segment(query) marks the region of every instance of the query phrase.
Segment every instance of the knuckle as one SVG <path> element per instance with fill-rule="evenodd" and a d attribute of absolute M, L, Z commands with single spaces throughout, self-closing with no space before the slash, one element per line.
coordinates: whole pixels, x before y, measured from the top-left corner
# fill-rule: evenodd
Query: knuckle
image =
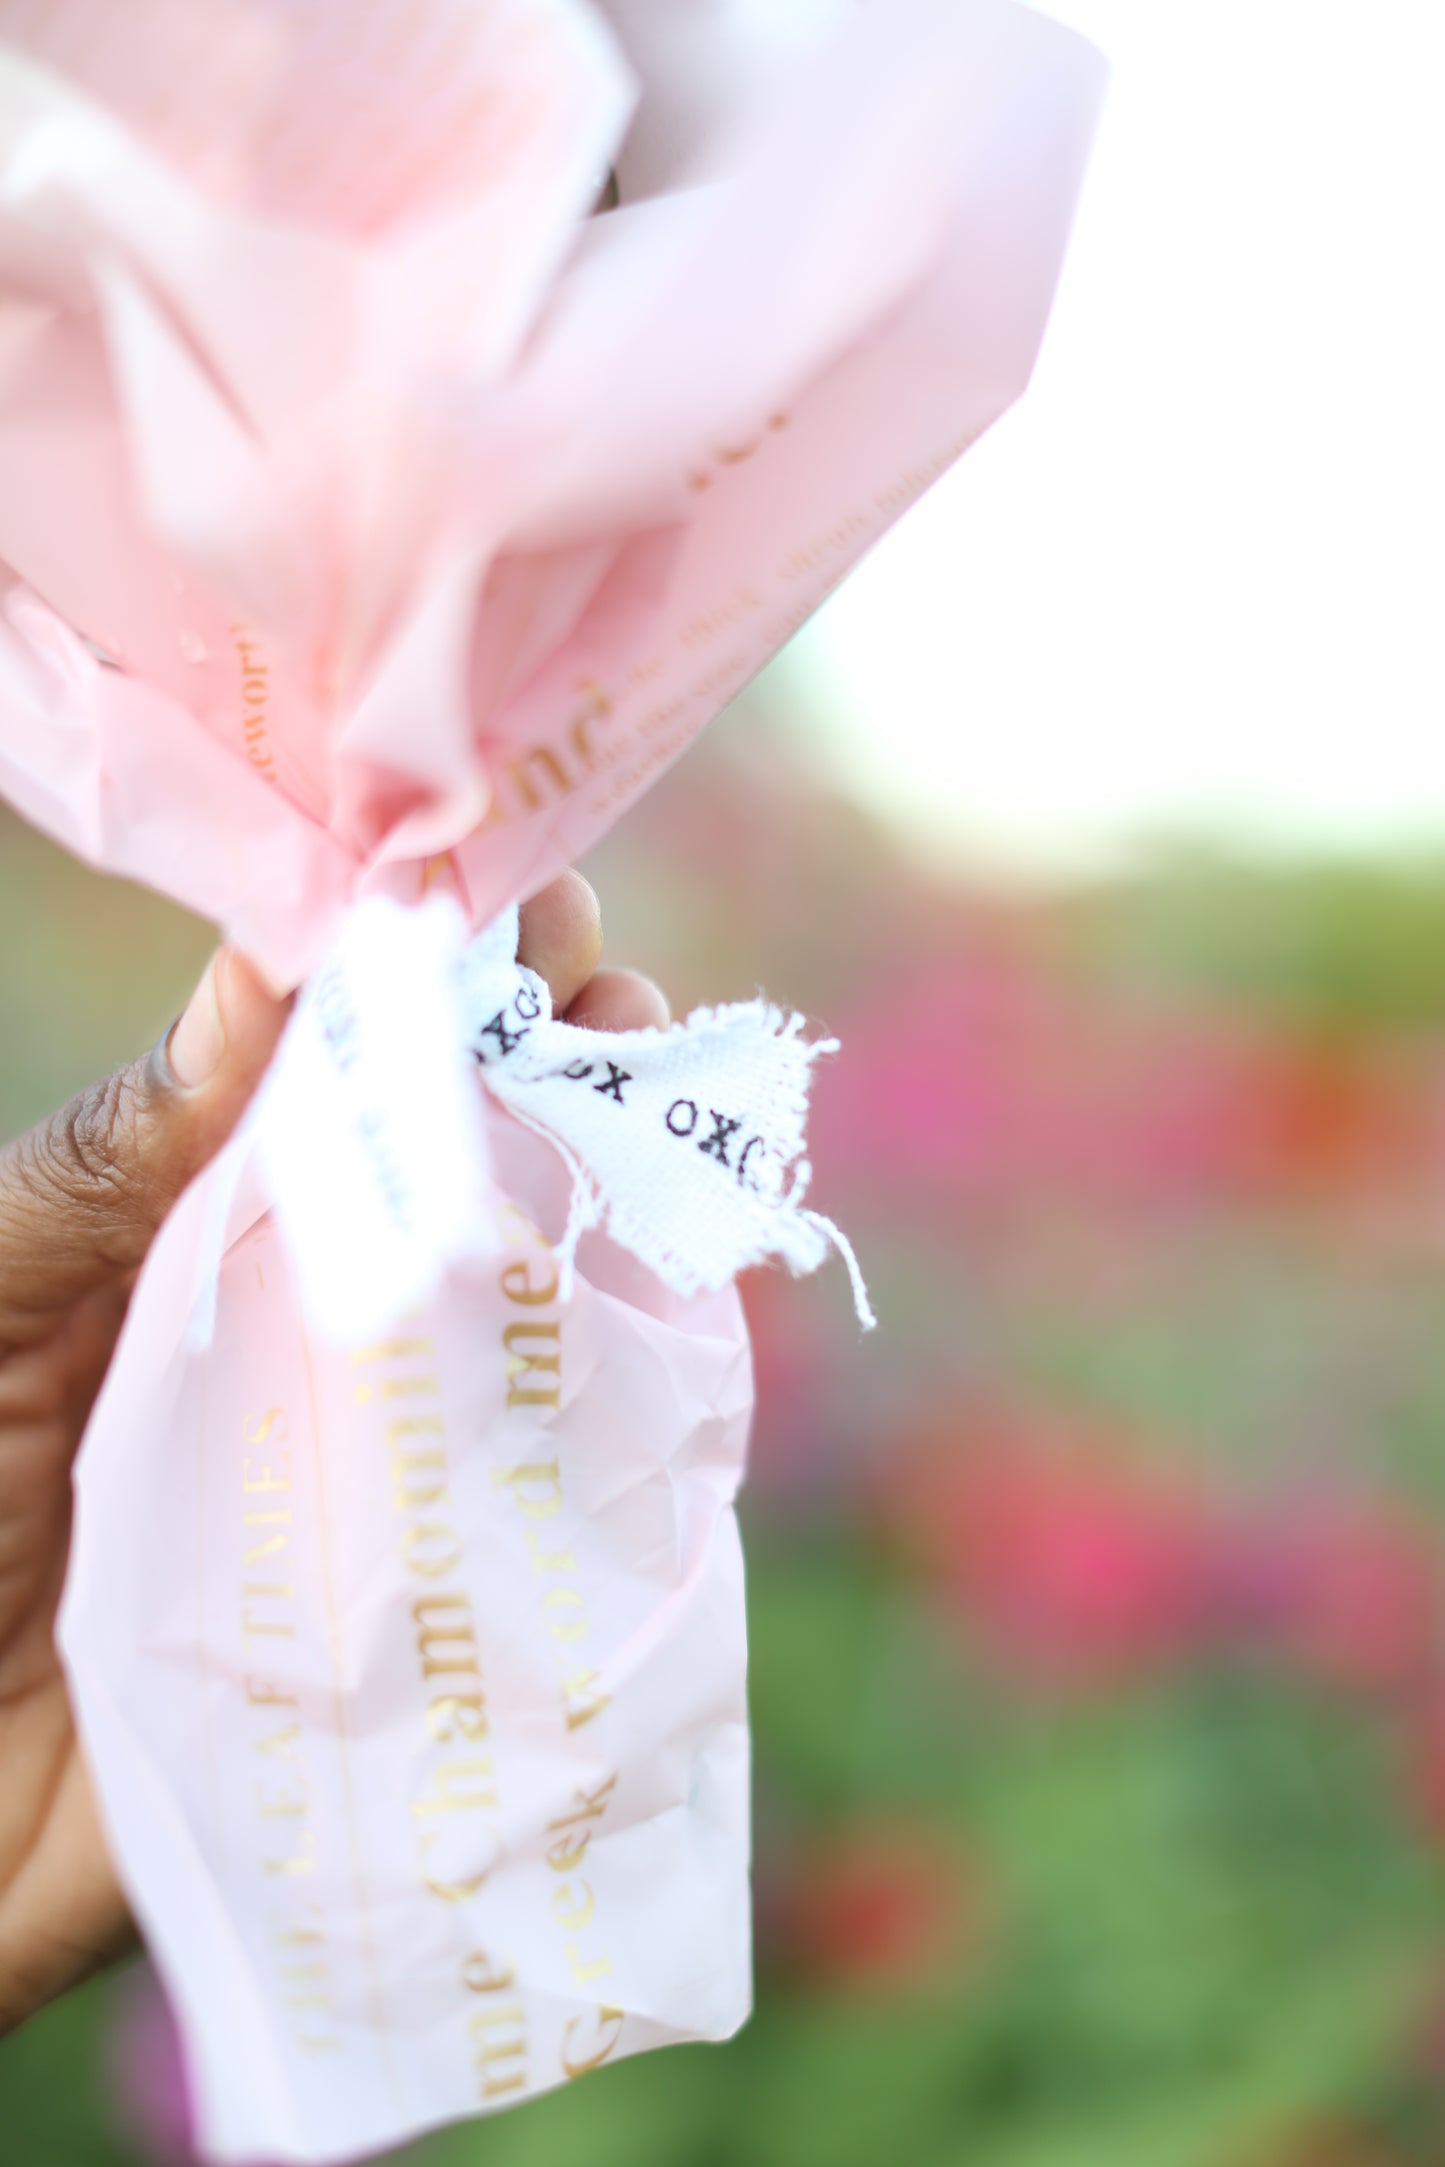
<path fill-rule="evenodd" d="M 60 1207 L 92 1224 L 98 1250 L 120 1261 L 128 1254 L 135 1231 L 152 1227 L 140 1145 L 145 1120 L 143 1096 L 133 1069 L 123 1069 L 80 1093 L 15 1147 L 14 1175 L 35 1200 Z"/>
<path fill-rule="evenodd" d="M 124 1147 L 127 1125 L 134 1112 L 135 1093 L 123 1071 L 83 1091 L 55 1116 L 44 1132 L 53 1180 L 79 1203 L 128 1201 L 134 1184 Z"/>

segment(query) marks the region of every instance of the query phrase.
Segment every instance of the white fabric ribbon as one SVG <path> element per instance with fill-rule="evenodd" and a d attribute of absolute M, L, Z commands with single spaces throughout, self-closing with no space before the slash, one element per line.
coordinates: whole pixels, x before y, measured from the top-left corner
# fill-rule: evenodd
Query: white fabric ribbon
<path fill-rule="evenodd" d="M 855 1254 L 834 1224 L 807 1207 L 806 1111 L 814 1063 L 837 1043 L 805 1041 L 802 1020 L 760 1000 L 698 1011 L 672 1029 L 603 1033 L 554 1019 L 546 982 L 518 962 L 515 907 L 469 944 L 459 910 L 442 896 L 410 910 L 377 896 L 359 906 L 298 1004 L 255 1116 L 266 1184 L 294 1255 L 308 1315 L 323 1334 L 342 1341 L 382 1329 L 427 1300 L 452 1260 L 488 1251 L 495 1178 L 473 1083 L 476 1069 L 497 1101 L 559 1149 L 573 1176 L 573 1206 L 562 1249 L 568 1267 L 583 1230 L 599 1225 L 679 1294 L 718 1290 L 746 1267 L 776 1257 L 798 1275 L 816 1270 L 835 1246 L 848 1266 L 861 1325 L 874 1322 Z"/>

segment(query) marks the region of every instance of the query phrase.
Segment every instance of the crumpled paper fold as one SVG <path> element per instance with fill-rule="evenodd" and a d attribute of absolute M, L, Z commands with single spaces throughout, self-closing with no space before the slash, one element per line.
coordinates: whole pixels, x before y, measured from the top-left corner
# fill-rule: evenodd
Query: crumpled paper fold
<path fill-rule="evenodd" d="M 0 487 L 0 785 L 20 810 L 93 863 L 148 880 L 221 924 L 283 985 L 319 962 L 351 901 L 376 887 L 410 901 L 425 860 L 453 848 L 478 925 L 573 861 L 812 610 L 865 549 L 1024 388 L 1046 317 L 1101 84 L 1098 56 L 1066 31 L 1003 0 L 906 0 L 803 8 L 618 0 L 617 29 L 583 0 L 371 0 L 365 11 L 321 0 L 3 0 L 0 10 Z M 636 195 L 588 217 L 612 163 Z M 676 104 L 688 117 L 684 143 L 665 129 Z"/>

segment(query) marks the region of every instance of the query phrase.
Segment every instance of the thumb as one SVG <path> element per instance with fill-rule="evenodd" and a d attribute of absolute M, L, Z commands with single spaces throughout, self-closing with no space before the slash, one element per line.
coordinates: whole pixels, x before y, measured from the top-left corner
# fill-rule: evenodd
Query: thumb
<path fill-rule="evenodd" d="M 286 1021 L 290 1002 L 275 999 L 240 951 L 223 947 L 214 955 L 181 1018 L 161 1046 L 86 1090 L 0 1154 L 0 1344 L 25 1345 L 46 1334 L 67 1307 L 137 1269 L 173 1200 L 230 1136 L 268 1063 Z"/>

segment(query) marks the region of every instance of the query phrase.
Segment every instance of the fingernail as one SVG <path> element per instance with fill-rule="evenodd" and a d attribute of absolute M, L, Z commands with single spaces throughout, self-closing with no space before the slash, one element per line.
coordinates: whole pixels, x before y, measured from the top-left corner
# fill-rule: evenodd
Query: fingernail
<path fill-rule="evenodd" d="M 172 1030 L 164 1051 L 174 1079 L 184 1089 L 197 1089 L 215 1074 L 225 1049 L 226 1038 L 218 987 L 218 968 L 226 952 L 220 949 L 211 959 L 188 1004 Z"/>
<path fill-rule="evenodd" d="M 211 1083 L 224 1063 L 239 1079 L 258 1076 L 272 1054 L 291 1003 L 273 995 L 245 954 L 230 946 L 218 949 L 161 1051 L 172 1082 L 189 1091 Z"/>
<path fill-rule="evenodd" d="M 594 886 L 585 875 L 573 868 L 574 877 L 586 891 L 592 902 L 595 913 L 600 923 L 602 914 L 600 900 Z"/>

